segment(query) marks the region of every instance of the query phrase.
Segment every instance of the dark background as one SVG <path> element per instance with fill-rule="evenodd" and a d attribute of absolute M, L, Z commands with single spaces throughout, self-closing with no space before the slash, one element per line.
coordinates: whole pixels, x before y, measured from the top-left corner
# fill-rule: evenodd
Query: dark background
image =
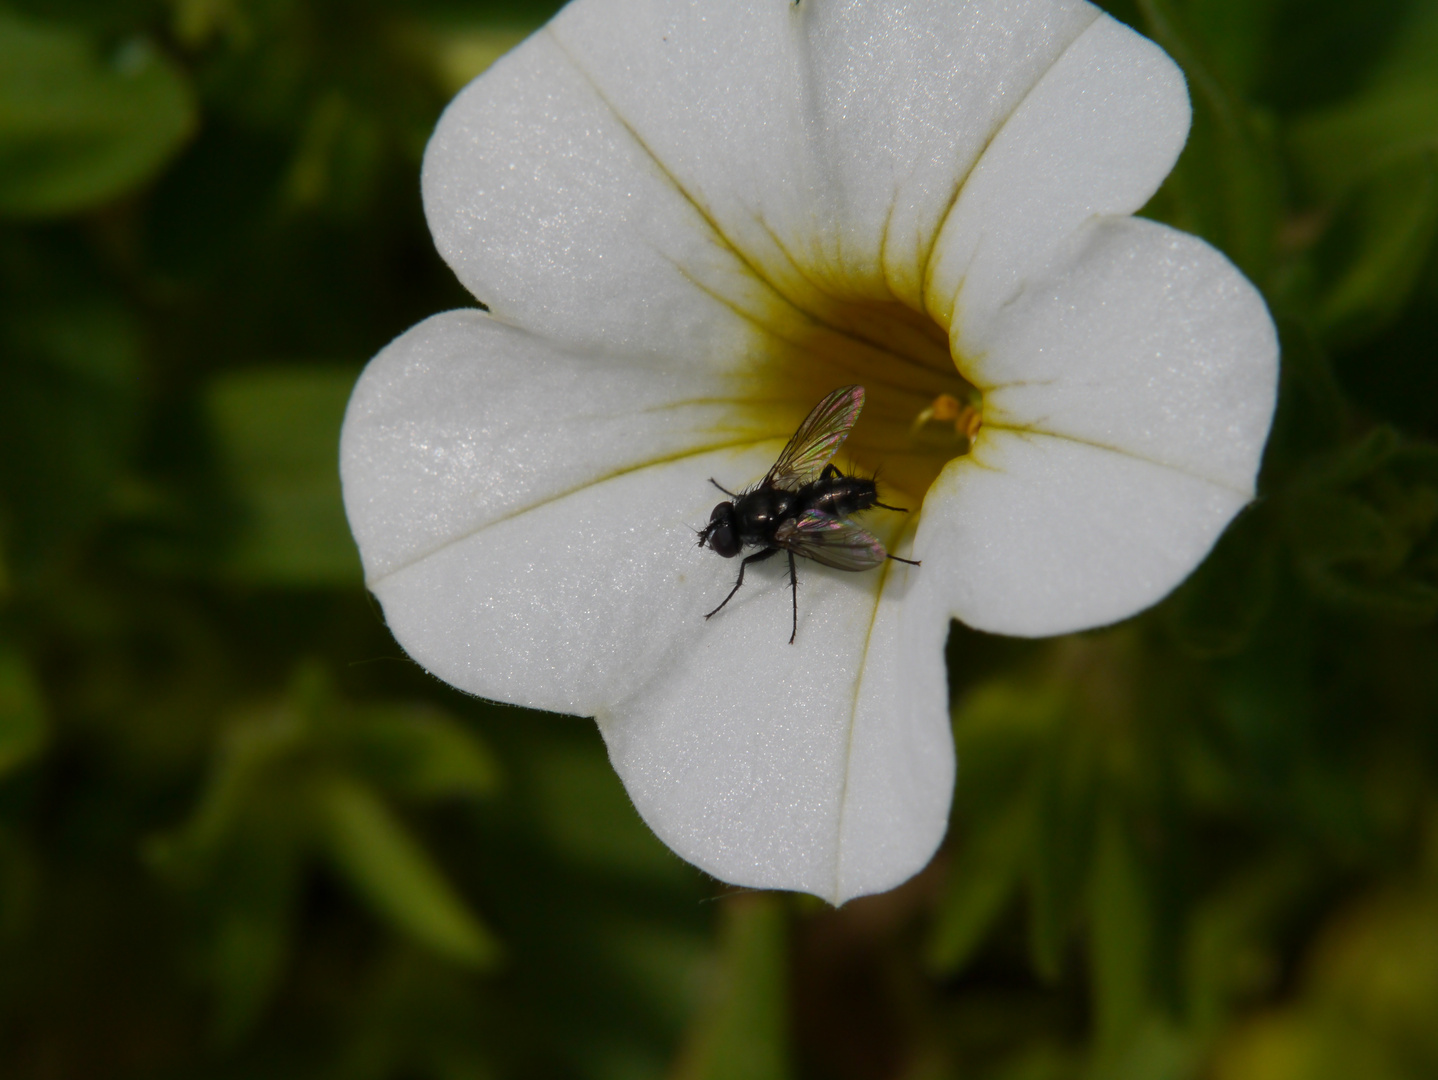
<path fill-rule="evenodd" d="M 948 650 L 961 769 L 950 839 L 934 865 L 903 889 L 833 910 L 804 897 L 729 891 L 669 854 L 636 819 L 590 722 L 482 704 L 450 691 L 404 659 L 365 592 L 339 501 L 335 442 L 349 387 L 369 356 L 424 315 L 470 302 L 433 251 L 418 202 L 418 160 L 439 109 L 460 85 L 549 14 L 553 5 L 449 0 L 12 0 L 0 9 L 0 1077 L 11 1078 L 745 1078 L 1378 1080 L 1438 1077 L 1438 264 L 1438 1 L 1423 0 L 1136 0 L 1110 9 L 1167 48 L 1190 78 L 1196 125 L 1180 165 L 1146 212 L 1215 242 L 1264 290 L 1284 337 L 1281 403 L 1256 502 L 1173 598 L 1117 628 L 1035 643 L 954 630 Z"/>

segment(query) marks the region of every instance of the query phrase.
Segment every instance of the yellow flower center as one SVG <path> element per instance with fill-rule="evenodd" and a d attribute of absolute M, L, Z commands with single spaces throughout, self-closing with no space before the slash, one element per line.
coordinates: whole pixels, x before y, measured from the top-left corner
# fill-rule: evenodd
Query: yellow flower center
<path fill-rule="evenodd" d="M 867 390 L 864 410 L 837 460 L 862 473 L 878 473 L 883 485 L 903 492 L 916 509 L 946 462 L 967 453 L 982 424 L 982 394 L 960 374 L 960 362 L 951 356 L 947 331 L 927 316 L 894 301 L 832 299 L 820 312 L 808 311 L 802 319 L 788 318 L 783 335 L 771 334 L 762 355 L 754 357 L 749 373 L 764 387 L 751 419 L 775 431 L 791 431 L 811 407 L 836 387 L 855 382 Z"/>

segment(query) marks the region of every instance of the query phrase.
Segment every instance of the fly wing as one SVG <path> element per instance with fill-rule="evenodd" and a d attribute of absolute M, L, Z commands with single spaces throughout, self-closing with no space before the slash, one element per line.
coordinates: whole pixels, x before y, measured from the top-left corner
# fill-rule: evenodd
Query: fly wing
<path fill-rule="evenodd" d="M 852 521 L 809 510 L 785 522 L 775 532 L 775 543 L 787 550 L 825 565 L 845 571 L 860 571 L 873 568 L 883 563 L 887 557 L 884 546 L 879 540 Z"/>
<path fill-rule="evenodd" d="M 761 486 L 772 486 L 791 490 L 815 479 L 834 455 L 856 421 L 864 403 L 865 393 L 863 386 L 852 385 L 836 389 L 817 404 L 799 427 L 767 474 Z"/>

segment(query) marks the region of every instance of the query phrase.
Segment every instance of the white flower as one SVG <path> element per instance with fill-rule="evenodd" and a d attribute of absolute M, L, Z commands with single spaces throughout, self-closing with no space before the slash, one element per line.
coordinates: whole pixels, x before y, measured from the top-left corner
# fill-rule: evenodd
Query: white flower
<path fill-rule="evenodd" d="M 1003 634 L 1049 635 L 1119 620 L 1160 599 L 1200 561 L 1231 517 L 1249 501 L 1274 402 L 1277 339 L 1261 298 L 1224 257 L 1197 239 L 1131 216 L 1159 186 L 1185 141 L 1190 110 L 1181 73 L 1159 48 L 1080 0 L 578 0 L 453 101 L 428 147 L 422 186 L 435 242 L 464 284 L 490 308 L 439 314 L 402 335 L 369 365 L 351 400 L 341 447 L 345 500 L 368 579 L 398 640 L 423 667 L 474 695 L 595 718 L 640 814 L 673 850 L 726 882 L 810 891 L 834 902 L 895 886 L 923 866 L 943 836 L 954 775 L 943 654 L 950 618 Z M 884 500 L 915 512 L 870 511 L 862 520 L 894 550 L 923 560 L 849 575 L 800 561 L 798 641 L 792 645 L 786 560 L 758 565 L 720 616 L 702 618 L 732 587 L 736 566 L 694 543 L 719 496 L 709 478 L 736 489 L 761 477 L 801 418 L 831 389 L 863 384 L 869 402 L 840 459 L 879 473 Z M 981 392 L 982 427 L 972 445 L 926 416 Z"/>

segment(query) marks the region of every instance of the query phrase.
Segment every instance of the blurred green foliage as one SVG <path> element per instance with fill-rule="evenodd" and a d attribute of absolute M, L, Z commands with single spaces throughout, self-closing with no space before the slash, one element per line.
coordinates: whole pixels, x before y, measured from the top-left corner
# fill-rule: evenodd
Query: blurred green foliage
<path fill-rule="evenodd" d="M 666 852 L 635 817 L 591 724 L 471 702 L 403 659 L 361 587 L 334 474 L 337 431 L 353 374 L 387 340 L 431 312 L 469 302 L 431 249 L 416 191 L 420 152 L 447 97 L 553 11 L 546 0 L 12 0 L 0 7 L 0 1076 L 15 1077 L 655 1078 L 1412 1080 L 1438 1075 L 1438 280 L 1438 2 L 1426 0 L 1118 0 L 1109 10 L 1160 42 L 1188 72 L 1196 116 L 1188 150 L 1146 213 L 1208 237 L 1261 285 L 1280 324 L 1284 349 L 1280 408 L 1257 500 L 1169 601 L 1120 627 L 1043 643 L 993 639 L 955 627 L 948 651 L 961 770 L 951 836 L 935 865 L 902 889 L 832 911 L 804 898 L 728 893 Z"/>

